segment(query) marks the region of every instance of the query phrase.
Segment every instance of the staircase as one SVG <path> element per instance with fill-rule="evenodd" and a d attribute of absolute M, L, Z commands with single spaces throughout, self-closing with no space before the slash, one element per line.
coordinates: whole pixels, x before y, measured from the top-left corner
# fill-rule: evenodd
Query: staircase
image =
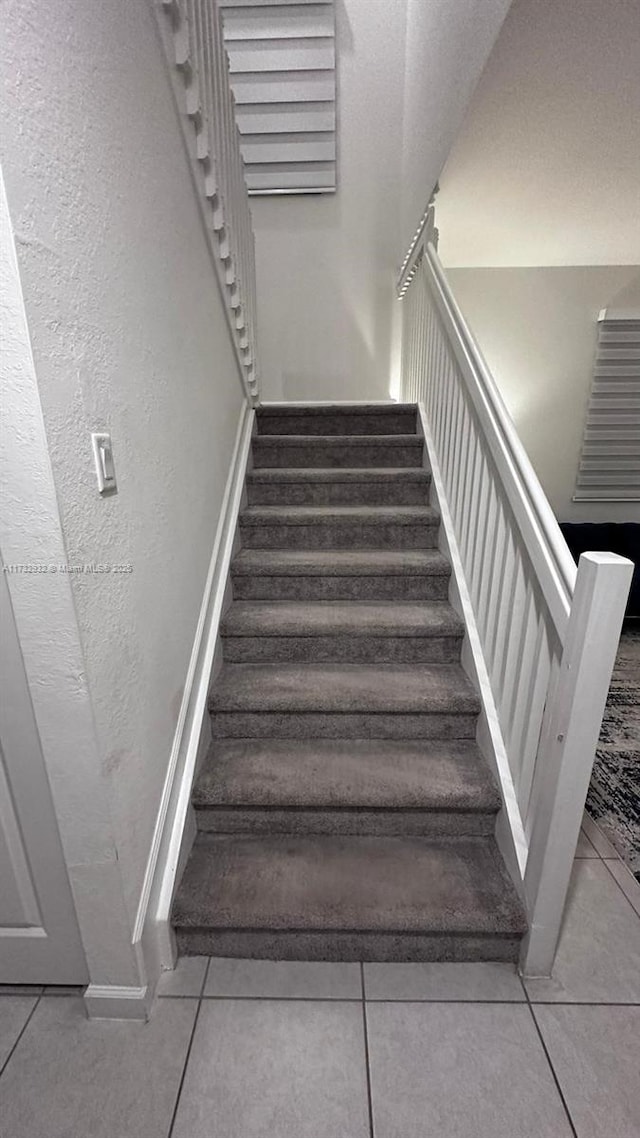
<path fill-rule="evenodd" d="M 180 953 L 284 959 L 347 960 L 516 960 L 525 926 L 523 913 L 492 836 L 500 800 L 475 742 L 479 701 L 459 663 L 464 626 L 447 601 L 450 565 L 438 548 L 439 517 L 429 503 L 430 481 L 414 405 L 295 407 L 260 408 L 240 527 L 241 547 L 231 567 L 233 599 L 222 624 L 223 666 L 210 694 L 213 743 L 192 792 L 199 832 L 174 903 L 172 919 Z"/>

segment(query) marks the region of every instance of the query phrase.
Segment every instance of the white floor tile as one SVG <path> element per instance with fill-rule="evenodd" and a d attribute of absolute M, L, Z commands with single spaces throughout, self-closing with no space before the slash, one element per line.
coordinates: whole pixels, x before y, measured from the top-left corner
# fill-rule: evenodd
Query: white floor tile
<path fill-rule="evenodd" d="M 640 1082 L 639 1077 L 640 1007 L 559 1007 L 543 1006 L 534 1010 L 569 1111 L 580 1138 L 636 1138 L 640 1133 Z"/>
<path fill-rule="evenodd" d="M 447 1004 L 375 1003 L 367 1004 L 367 1012 L 374 1128 L 376 1138 L 532 1138 L 571 1138 L 571 1129 L 528 1006 L 517 1004 Z"/>
<path fill-rule="evenodd" d="M 523 1001 L 526 997 L 515 966 L 506 964 L 490 963 L 372 963 L 364 966 L 366 999 L 371 1000 L 432 1000 Z"/>
<path fill-rule="evenodd" d="M 0 1000 L 0 1069 L 1 1071 L 26 1022 L 36 1003 L 37 997 L 33 996 L 3 996 Z"/>
<path fill-rule="evenodd" d="M 561 938 L 551 979 L 526 980 L 527 990 L 532 1001 L 618 1003 L 640 1003 L 640 920 L 610 875 L 606 864 L 588 859 L 575 861 Z"/>
<path fill-rule="evenodd" d="M 242 1000 L 205 1000 L 202 1004 L 174 1128 L 174 1138 L 369 1138 L 368 1111 L 362 1009 L 360 1003 Z"/>
<path fill-rule="evenodd" d="M 251 997 L 285 999 L 362 999 L 361 972 L 359 963 L 335 963 L 288 961 L 248 960 L 227 958 L 212 958 L 205 990 L 206 996 Z"/>
<path fill-rule="evenodd" d="M 201 993 L 209 958 L 201 956 L 187 957 L 179 958 L 173 971 L 167 971 L 162 974 L 158 982 L 156 993 L 159 996 L 199 997 Z"/>
<path fill-rule="evenodd" d="M 585 833 L 592 844 L 601 857 L 617 859 L 619 856 L 615 848 L 594 820 L 585 812 L 582 826 Z"/>
<path fill-rule="evenodd" d="M 624 863 L 620 860 L 607 860 L 607 867 L 614 877 L 634 909 L 640 917 L 640 885 L 634 876 Z"/>
<path fill-rule="evenodd" d="M 592 843 L 584 831 L 581 829 L 575 854 L 576 858 L 597 858 L 600 856 Z"/>
<path fill-rule="evenodd" d="M 167 1138 L 197 1008 L 195 1000 L 161 1000 L 156 1003 L 150 1022 L 87 1020 L 80 998 L 42 997 L 0 1080 L 0 1138 Z"/>

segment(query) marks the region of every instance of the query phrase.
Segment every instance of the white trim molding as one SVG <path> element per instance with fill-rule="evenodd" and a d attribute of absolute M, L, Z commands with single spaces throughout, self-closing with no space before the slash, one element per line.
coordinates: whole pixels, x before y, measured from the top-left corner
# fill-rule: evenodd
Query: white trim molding
<path fill-rule="evenodd" d="M 143 965 L 148 987 L 153 992 L 161 971 L 174 968 L 175 950 L 170 921 L 170 912 L 174 892 L 195 835 L 190 808 L 191 790 L 195 774 L 208 745 L 210 734 L 207 700 L 212 675 L 230 565 L 235 545 L 238 519 L 251 450 L 251 443 L 256 414 L 245 402 L 241 412 L 234 449 L 224 495 L 183 695 L 133 933 L 134 947 Z"/>
<path fill-rule="evenodd" d="M 228 61 L 224 46 L 220 12 L 217 3 L 196 4 L 194 0 L 149 0 L 154 11 L 187 153 L 197 202 L 203 222 L 207 243 L 225 307 L 225 312 L 246 396 L 251 405 L 259 400 L 259 379 L 257 353 L 256 275 L 254 238 L 239 131 L 236 124 Z"/>
<path fill-rule="evenodd" d="M 84 1002 L 86 1011 L 89 1018 L 101 1018 L 135 1020 L 148 1020 L 153 996 L 153 992 L 148 985 L 141 987 L 124 987 L 113 985 L 98 985 L 90 984 L 86 989 L 84 995 Z"/>

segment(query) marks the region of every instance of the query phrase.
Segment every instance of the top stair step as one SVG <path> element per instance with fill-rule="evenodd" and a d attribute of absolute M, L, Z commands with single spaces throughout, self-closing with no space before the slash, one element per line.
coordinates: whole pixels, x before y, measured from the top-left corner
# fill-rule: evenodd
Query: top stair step
<path fill-rule="evenodd" d="M 316 406 L 285 405 L 262 407 L 257 410 L 257 427 L 259 435 L 391 435 L 416 433 L 417 413 L 415 404 L 384 404 L 351 404 Z"/>

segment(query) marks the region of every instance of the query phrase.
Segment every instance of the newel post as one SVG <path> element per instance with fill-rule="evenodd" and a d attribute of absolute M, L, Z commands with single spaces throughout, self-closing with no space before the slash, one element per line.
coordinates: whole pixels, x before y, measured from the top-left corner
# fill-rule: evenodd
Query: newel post
<path fill-rule="evenodd" d="M 633 571 L 633 563 L 614 554 L 595 552 L 581 555 L 575 589 L 557 681 L 548 698 L 536 764 L 529 816 L 531 823 L 529 849 L 524 880 L 525 899 L 530 930 L 524 942 L 521 963 L 524 976 L 549 976 L 554 960 L 581 821 Z"/>

